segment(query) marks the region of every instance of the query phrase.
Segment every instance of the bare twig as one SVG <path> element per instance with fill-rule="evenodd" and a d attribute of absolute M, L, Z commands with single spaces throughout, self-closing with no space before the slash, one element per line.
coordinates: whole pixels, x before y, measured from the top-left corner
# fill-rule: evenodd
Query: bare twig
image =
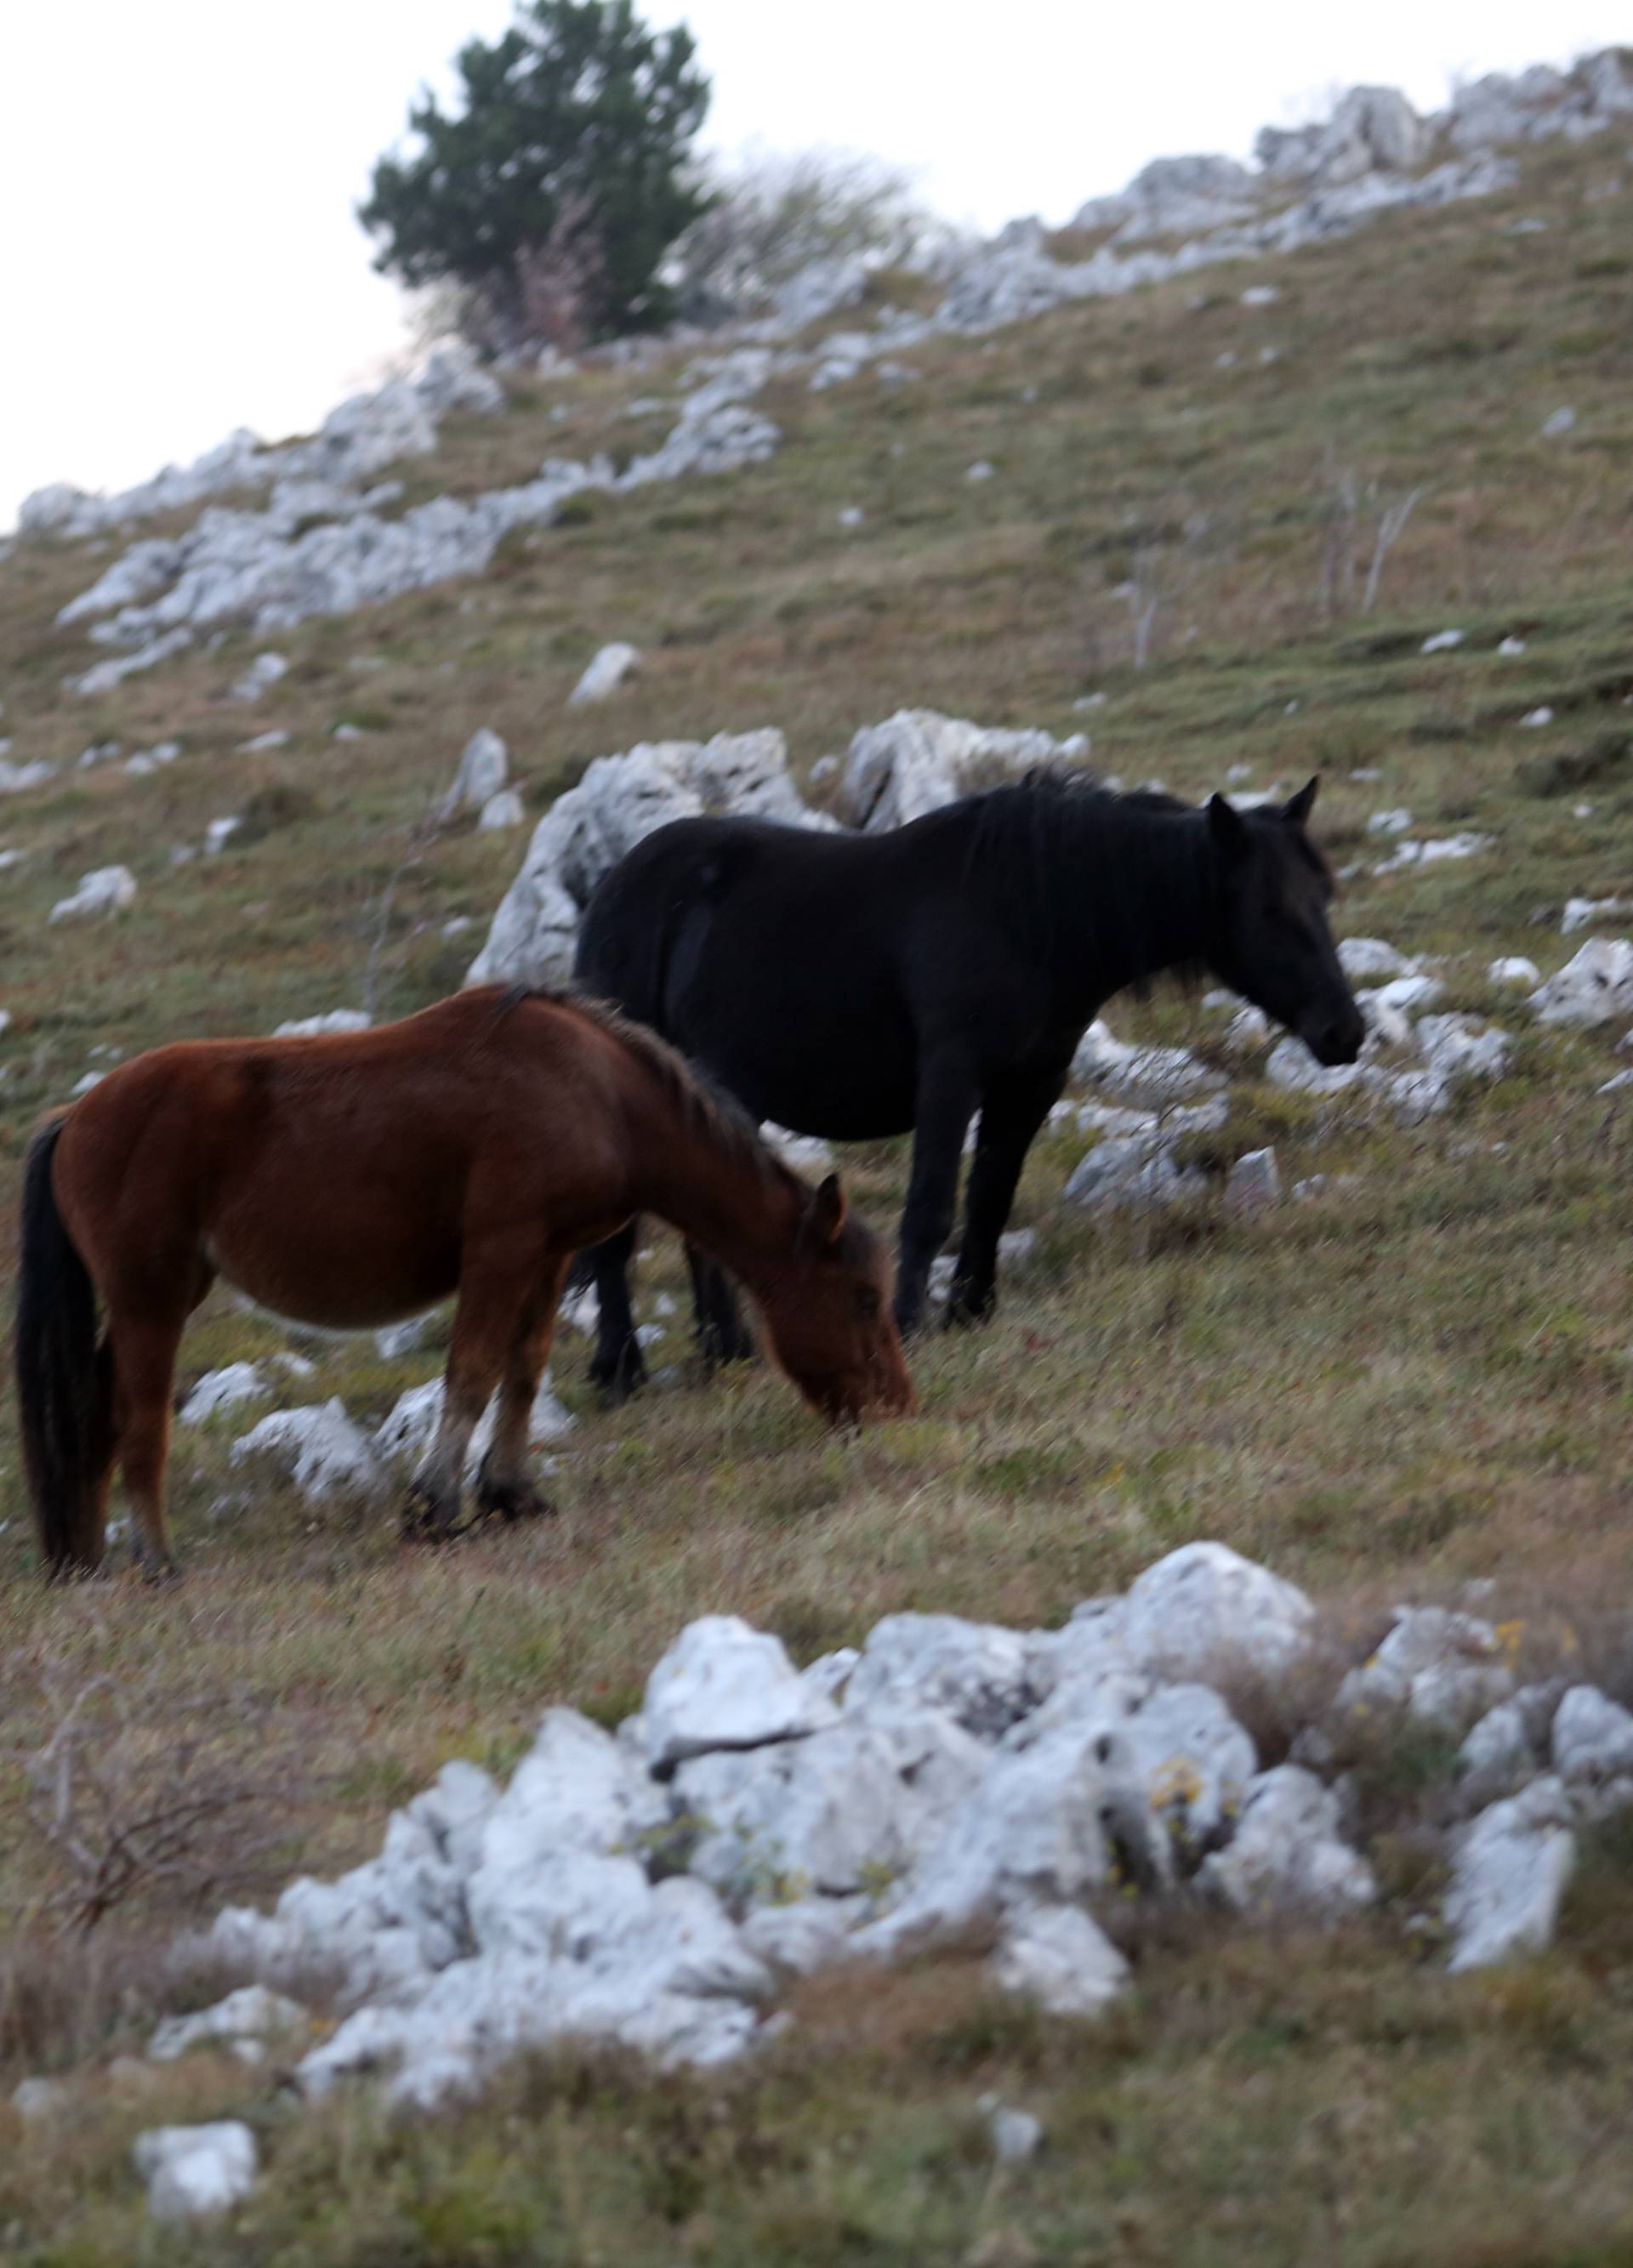
<path fill-rule="evenodd" d="M 1362 601 L 1362 611 L 1371 613 L 1374 605 L 1384 565 L 1389 552 L 1402 534 L 1415 507 L 1423 493 L 1422 487 L 1415 487 L 1402 498 L 1381 510 L 1373 553 Z"/>

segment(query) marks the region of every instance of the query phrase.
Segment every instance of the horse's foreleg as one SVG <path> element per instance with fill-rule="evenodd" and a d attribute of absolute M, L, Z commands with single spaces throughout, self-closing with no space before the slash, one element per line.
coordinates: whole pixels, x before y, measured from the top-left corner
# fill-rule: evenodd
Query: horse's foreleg
<path fill-rule="evenodd" d="M 560 1288 L 566 1264 L 563 1260 L 537 1300 L 525 1314 L 506 1360 L 492 1441 L 484 1459 L 477 1484 L 477 1499 L 482 1511 L 512 1520 L 544 1514 L 553 1508 L 534 1483 L 529 1469 L 531 1410 L 550 1353 Z"/>
<path fill-rule="evenodd" d="M 404 1534 L 432 1539 L 448 1535 L 457 1520 L 471 1435 L 505 1373 L 512 1348 L 545 1270 L 542 1261 L 521 1266 L 513 1258 L 487 1264 L 469 1256 L 460 1285 L 439 1425 L 428 1451 L 412 1477 Z"/>
<path fill-rule="evenodd" d="M 629 1277 L 639 1223 L 634 1220 L 592 1250 L 591 1258 L 598 1302 L 597 1346 L 589 1373 L 610 1403 L 619 1403 L 645 1382 L 646 1372 L 636 1332 L 630 1292 Z"/>
<path fill-rule="evenodd" d="M 964 1139 L 979 1098 L 975 1076 L 962 1057 L 930 1057 L 920 1073 L 915 1114 L 915 1131 L 909 1189 L 900 1226 L 898 1272 L 895 1304 L 896 1321 L 904 1336 L 916 1329 L 923 1318 L 931 1265 L 947 1241 L 953 1224 Z"/>
<path fill-rule="evenodd" d="M 975 1157 L 969 1179 L 964 1230 L 945 1313 L 948 1325 L 974 1322 L 989 1317 L 996 1305 L 997 1249 L 1030 1145 L 1064 1086 L 1067 1063 L 1051 1063 L 1046 1070 L 1029 1072 L 994 1087 L 983 1100 Z"/>
<path fill-rule="evenodd" d="M 708 1367 L 752 1359 L 756 1350 L 753 1337 L 743 1321 L 740 1307 L 729 1278 L 720 1265 L 690 1242 L 685 1248 L 692 1283 L 698 1348 Z"/>

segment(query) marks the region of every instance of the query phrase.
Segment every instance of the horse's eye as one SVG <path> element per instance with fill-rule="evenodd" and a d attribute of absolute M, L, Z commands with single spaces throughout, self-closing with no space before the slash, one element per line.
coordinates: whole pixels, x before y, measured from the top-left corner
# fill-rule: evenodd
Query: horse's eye
<path fill-rule="evenodd" d="M 879 1314 L 881 1308 L 881 1296 L 876 1287 L 870 1285 L 862 1285 L 856 1289 L 855 1302 L 859 1314 L 871 1320 Z"/>

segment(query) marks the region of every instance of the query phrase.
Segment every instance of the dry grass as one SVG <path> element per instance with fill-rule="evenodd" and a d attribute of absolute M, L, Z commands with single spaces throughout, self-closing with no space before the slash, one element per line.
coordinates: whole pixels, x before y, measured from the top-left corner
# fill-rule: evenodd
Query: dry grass
<path fill-rule="evenodd" d="M 388 1518 L 317 1511 L 228 1467 L 229 1425 L 183 1434 L 174 1467 L 183 1587 L 39 1587 L 9 1420 L 0 1422 L 0 1912 L 13 1937 L 0 2033 L 0 2096 L 27 2069 L 94 2070 L 139 2039 L 163 1984 L 164 1909 L 114 1915 L 79 1955 L 35 1933 L 65 1874 L 28 1822 L 28 1769 L 55 1723 L 41 1675 L 197 1710 L 222 1770 L 276 1778 L 289 1865 L 330 1871 L 376 1848 L 386 1812 L 455 1754 L 507 1770 L 549 1701 L 616 1719 L 687 1617 L 730 1606 L 812 1655 L 905 1606 L 1042 1624 L 1192 1536 L 1219 1535 L 1312 1587 L 1357 1651 L 1396 1595 L 1459 1601 L 1474 1580 L 1535 1674 L 1565 1661 L 1633 1697 L 1625 1601 L 1632 1374 L 1625 1233 L 1633 1118 L 1598 1090 L 1620 1035 L 1540 1035 L 1481 973 L 1497 953 L 1560 963 L 1563 900 L 1624 887 L 1633 860 L 1633 781 L 1612 747 L 1633 682 L 1625 276 L 1629 193 L 1600 198 L 1611 152 L 1541 151 L 1511 197 L 1393 221 L 1280 266 L 1275 306 L 1244 309 L 1231 270 L 919 353 L 916 385 L 777 391 L 782 453 L 735 479 L 587 500 L 567 525 L 507 543 L 489 576 L 269 641 L 293 666 L 256 708 L 225 697 L 257 644 L 241 633 L 88 703 L 61 689 L 90 649 L 51 617 L 113 554 L 33 546 L 0 563 L 0 642 L 13 763 L 178 737 L 183 757 L 145 781 L 105 765 L 7 803 L 0 840 L 27 855 L 0 883 L 10 1028 L 0 1041 L 0 1170 L 8 1198 L 31 1121 L 109 1049 L 246 1028 L 361 999 L 384 887 L 475 726 L 501 731 L 536 810 L 605 748 L 775 721 L 800 770 L 901 704 L 1091 733 L 1105 768 L 1196 792 L 1245 763 L 1254 787 L 1324 773 L 1319 822 L 1341 860 L 1366 859 L 1365 815 L 1403 802 L 1434 832 L 1475 827 L 1500 847 L 1464 866 L 1353 882 L 1340 925 L 1445 956 L 1451 992 L 1517 1031 L 1515 1076 L 1415 1132 L 1245 1086 L 1236 1125 L 1277 1145 L 1284 1177 L 1356 1174 L 1355 1187 L 1246 1224 L 1207 1202 L 1173 1222 L 1090 1227 L 1057 1204 L 1080 1142 L 1040 1144 L 1016 1215 L 1041 1233 L 990 1331 L 924 1344 L 918 1420 L 834 1443 L 763 1373 L 701 1382 L 676 1318 L 656 1355 L 675 1381 L 615 1418 L 587 1395 L 582 1341 L 560 1349 L 557 1378 L 578 1417 L 549 1526 L 405 1557 Z M 244 2262 L 986 2263 L 1607 2263 L 1633 2256 L 1624 2126 L 1633 1852 L 1608 1834 L 1585 1855 L 1557 1954 L 1516 1977 L 1447 1982 L 1408 1922 L 1424 1890 L 1410 1756 L 1368 1789 L 1396 1838 L 1385 1911 L 1354 1935 L 1262 1943 L 1187 1915 L 1140 1938 L 1137 1992 L 1102 2026 L 1053 2026 L 987 1999 L 966 1962 L 811 1988 L 770 2069 L 685 2086 L 573 2060 L 518 2078 L 479 2114 L 403 2132 L 360 2104 L 312 2120 L 237 2067 L 196 2058 L 130 2101 L 95 2077 L 67 2127 L 0 2138 L 0 2249 L 42 2264 L 187 2257 L 141 2227 L 125 2146 L 137 2126 L 243 2104 L 277 2172 L 230 2242 Z M 525 389 L 507 416 L 452 427 L 436 464 L 410 468 L 410 497 L 525 478 L 545 454 L 646 447 L 668 422 L 623 415 L 634 394 L 673 392 L 680 364 Z M 457 984 L 521 843 L 450 829 L 402 873 L 381 957 L 383 1010 L 404 1012 Z M 1371 615 L 1323 619 L 1320 576 L 1334 465 L 1392 495 L 1424 488 Z M 298 1335 L 321 1395 L 373 1418 L 439 1361 Z M 1052 2145 L 1031 2168 L 994 2175 L 973 2105 L 989 2086 L 1045 2113 Z M 87 867 L 129 863 L 142 895 L 117 929 L 48 929 L 44 914 Z M 291 1342 L 220 1294 L 188 1337 L 182 1377 Z M 564 706 L 587 654 L 615 635 L 647 649 L 646 669 L 593 712 Z M 901 1198 L 905 1150 L 883 1144 L 846 1161 L 860 1202 L 883 1219 Z M 1164 593 L 1149 666 L 1134 669 L 1121 584 L 1136 560 Z M 1117 1027 L 1195 1039 L 1196 1006 L 1159 998 Z M 227 812 L 255 823 L 219 858 L 169 861 Z M 1268 1756 L 1291 1737 L 1286 1703 L 1241 1696 Z M 683 1288 L 667 1239 L 645 1272 L 644 1300 Z M 1563 442 L 1538 431 L 1562 400 L 1580 415 Z M 239 744 L 276 723 L 291 745 L 252 757 Z M 1425 658 L 1422 637 L 1453 623 L 1466 645 Z"/>

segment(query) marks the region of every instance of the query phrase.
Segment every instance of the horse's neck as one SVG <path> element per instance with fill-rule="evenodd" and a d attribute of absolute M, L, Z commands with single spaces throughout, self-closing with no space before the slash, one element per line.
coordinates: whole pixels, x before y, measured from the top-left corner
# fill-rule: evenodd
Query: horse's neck
<path fill-rule="evenodd" d="M 1054 840 L 1060 901 L 1064 909 L 1057 952 L 1061 975 L 1081 978 L 1087 1005 L 1096 1011 L 1111 995 L 1173 968 L 1204 965 L 1208 958 L 1215 876 L 1206 819 L 1202 814 L 1119 814 L 1096 831 L 1094 814 L 1073 813 Z"/>
<path fill-rule="evenodd" d="M 632 1121 L 631 1182 L 635 1210 L 656 1213 L 755 1291 L 779 1274 L 780 1259 L 792 1249 L 798 1226 L 802 1187 L 793 1176 L 735 1151 L 654 1080 Z"/>

